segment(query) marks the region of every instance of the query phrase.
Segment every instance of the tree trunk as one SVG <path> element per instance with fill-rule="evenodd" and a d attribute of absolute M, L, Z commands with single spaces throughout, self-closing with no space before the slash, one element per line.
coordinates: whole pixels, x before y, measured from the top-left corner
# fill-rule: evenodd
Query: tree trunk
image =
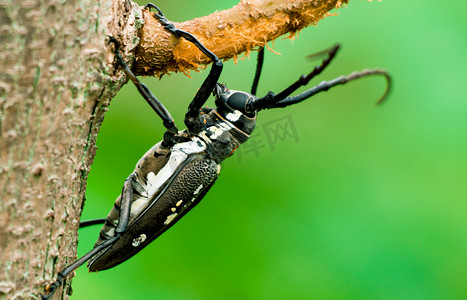
<path fill-rule="evenodd" d="M 128 0 L 95 0 L 44 1 L 30 0 L 12 1 L 0 0 L 0 67 L 0 199 L 0 297 L 10 299 L 37 298 L 47 283 L 55 277 L 57 272 L 76 258 L 77 231 L 84 200 L 87 177 L 96 152 L 96 138 L 111 98 L 125 82 L 122 72 L 116 72 L 112 50 L 107 45 L 107 35 L 115 36 L 121 41 L 126 60 L 136 61 L 135 72 L 142 74 L 160 75 L 172 71 L 185 71 L 210 63 L 184 41 L 170 35 L 154 19 L 150 13 Z M 263 46 L 266 42 L 286 33 L 293 33 L 325 16 L 328 11 L 348 1 L 305 0 L 281 1 L 253 1 L 243 1 L 233 9 L 176 25 L 196 34 L 211 50 L 224 59 L 236 57 L 239 53 Z M 70 281 L 66 282 L 65 289 L 57 291 L 56 298 L 61 299 L 70 293 Z M 242 31 L 255 32 L 255 36 L 241 34 L 233 35 Z M 202 21 L 210 26 L 198 26 Z"/>
<path fill-rule="evenodd" d="M 123 83 L 122 76 L 114 76 L 113 58 L 106 46 L 105 37 L 110 28 L 118 32 L 119 28 L 107 24 L 111 14 L 118 16 L 117 6 L 112 7 L 112 1 L 73 0 L 64 2 L 27 0 L 23 1 L 0 1 L 2 37 L 0 93 L 1 97 L 0 228 L 0 295 L 9 299 L 37 298 L 47 282 L 55 276 L 56 272 L 76 258 L 77 233 L 88 173 L 96 151 L 95 142 L 101 123 L 110 100 Z"/>

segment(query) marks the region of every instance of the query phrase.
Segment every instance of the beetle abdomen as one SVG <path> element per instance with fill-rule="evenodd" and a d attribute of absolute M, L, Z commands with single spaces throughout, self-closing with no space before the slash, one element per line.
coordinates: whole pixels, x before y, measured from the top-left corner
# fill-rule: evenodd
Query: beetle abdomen
<path fill-rule="evenodd" d="M 97 271 L 107 269 L 119 264 L 133 256 L 174 224 L 198 203 L 204 196 L 217 178 L 220 167 L 215 161 L 203 155 L 198 154 L 191 157 L 187 163 L 175 174 L 151 205 L 132 223 L 117 241 L 117 242 L 107 249 L 97 254 L 95 258 L 91 259 L 88 265 L 90 271 Z"/>

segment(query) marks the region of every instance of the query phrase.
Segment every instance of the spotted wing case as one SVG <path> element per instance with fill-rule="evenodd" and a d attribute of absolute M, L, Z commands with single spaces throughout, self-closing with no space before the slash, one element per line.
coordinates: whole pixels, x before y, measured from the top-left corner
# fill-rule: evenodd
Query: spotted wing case
<path fill-rule="evenodd" d="M 220 169 L 220 165 L 205 154 L 206 146 L 204 142 L 196 138 L 188 142 L 179 144 L 170 149 L 161 148 L 159 143 L 148 151 L 138 163 L 131 177 L 133 189 L 133 199 L 128 228 L 114 244 L 95 255 L 88 263 L 89 270 L 93 272 L 111 268 L 132 257 L 173 225 L 191 209 L 198 204 L 214 183 L 218 176 Z M 102 243 L 115 235 L 114 231 L 118 222 L 119 208 L 122 197 L 118 197 L 113 208 L 109 214 L 106 222 L 102 229 L 96 246 Z"/>

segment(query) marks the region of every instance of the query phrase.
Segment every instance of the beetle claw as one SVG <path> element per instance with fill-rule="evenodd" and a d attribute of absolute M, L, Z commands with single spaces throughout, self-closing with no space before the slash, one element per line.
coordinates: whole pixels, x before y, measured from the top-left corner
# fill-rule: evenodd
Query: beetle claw
<path fill-rule="evenodd" d="M 46 295 L 41 294 L 41 299 L 43 300 L 50 299 L 53 295 L 56 289 L 62 284 L 62 279 L 60 278 L 55 279 L 57 280 L 52 281 L 48 284 L 46 286 L 44 289 L 47 294 L 44 294 Z"/>

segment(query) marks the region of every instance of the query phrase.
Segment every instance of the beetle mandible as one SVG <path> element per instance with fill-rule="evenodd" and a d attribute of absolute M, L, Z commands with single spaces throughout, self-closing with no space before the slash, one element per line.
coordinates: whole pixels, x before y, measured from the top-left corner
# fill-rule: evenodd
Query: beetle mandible
<path fill-rule="evenodd" d="M 198 204 L 214 183 L 219 175 L 221 162 L 234 153 L 237 148 L 249 138 L 254 129 L 258 112 L 265 109 L 281 108 L 301 102 L 320 92 L 362 77 L 372 75 L 383 75 L 388 82 L 387 88 L 379 103 L 387 96 L 390 86 L 390 77 L 385 70 L 364 70 L 323 82 L 295 96 L 289 96 L 325 69 L 336 55 L 339 44 L 326 51 L 327 56 L 308 75 L 303 75 L 295 82 L 278 94 L 271 92 L 260 98 L 255 96 L 262 68 L 264 56 L 264 47 L 259 51 L 257 66 L 251 93 L 229 89 L 218 82 L 223 66 L 219 58 L 202 44 L 191 34 L 177 28 L 169 22 L 158 7 L 150 3 L 144 9 L 154 8 L 157 12 L 153 14 L 168 31 L 191 42 L 208 57 L 212 60 L 213 64 L 209 74 L 189 105 L 184 121 L 187 128 L 180 132 L 167 109 L 132 72 L 124 61 L 119 50 L 119 44 L 115 38 L 110 37 L 110 43 L 114 44 L 117 61 L 145 99 L 162 120 L 166 131 L 161 142 L 152 147 L 137 163 L 135 169 L 124 182 L 122 192 L 115 203 L 107 218 L 80 223 L 80 227 L 101 223 L 104 224 L 94 248 L 75 262 L 58 273 L 57 279 L 46 287 L 47 295 L 42 295 L 42 299 L 49 299 L 57 288 L 62 284 L 65 277 L 88 260 L 88 269 L 94 272 L 111 268 L 125 261 L 137 253 L 172 226 L 190 210 Z M 215 97 L 216 108 L 202 107 L 212 92 Z"/>

